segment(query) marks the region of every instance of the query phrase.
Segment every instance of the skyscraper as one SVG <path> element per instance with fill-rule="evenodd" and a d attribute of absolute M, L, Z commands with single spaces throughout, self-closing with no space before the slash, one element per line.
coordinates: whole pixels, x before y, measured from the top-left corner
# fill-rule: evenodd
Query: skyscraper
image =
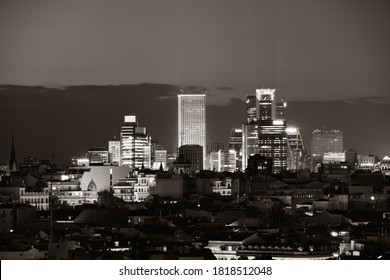
<path fill-rule="evenodd" d="M 257 89 L 256 92 L 257 106 L 259 149 L 259 155 L 272 158 L 273 168 L 273 173 L 278 173 L 287 168 L 287 146 L 286 123 L 285 114 L 286 102 L 275 102 L 275 89 Z"/>
<path fill-rule="evenodd" d="M 236 154 L 236 160 L 237 160 L 236 164 L 236 168 L 241 169 L 242 167 L 242 141 L 243 137 L 242 132 L 242 128 L 232 128 L 230 136 L 228 146 L 229 151 L 234 151 Z"/>
<path fill-rule="evenodd" d="M 264 120 L 274 120 L 276 112 L 275 107 L 275 101 L 274 97 L 275 93 L 275 89 L 256 89 L 256 110 L 257 118 L 259 121 Z"/>
<path fill-rule="evenodd" d="M 324 153 L 333 152 L 339 153 L 343 152 L 343 133 L 339 130 L 321 130 L 317 129 L 312 132 L 311 143 L 311 159 L 312 171 L 314 171 L 317 166 L 322 163 L 322 158 Z"/>
<path fill-rule="evenodd" d="M 136 116 L 125 116 L 124 124 L 122 125 L 121 134 L 121 165 L 129 166 L 135 168 L 141 168 L 143 165 L 146 169 L 151 167 L 151 137 L 147 133 L 145 127 L 138 127 L 138 123 L 136 121 Z"/>
<path fill-rule="evenodd" d="M 138 125 L 136 121 L 136 116 L 125 116 L 124 119 L 124 124 L 122 125 L 121 134 L 121 165 L 134 167 L 135 165 L 135 152 L 134 148 L 135 142 L 134 133 L 135 135 L 135 129 Z"/>
<path fill-rule="evenodd" d="M 242 125 L 242 165 L 240 169 L 245 170 L 247 166 L 247 162 L 250 156 L 252 156 L 258 153 L 258 104 L 257 99 L 255 95 L 247 95 L 246 106 L 247 118 L 247 122 Z"/>
<path fill-rule="evenodd" d="M 268 158 L 272 158 L 273 168 L 273 173 L 279 173 L 283 170 L 287 170 L 287 145 L 286 124 L 286 120 L 264 120 L 259 122 L 259 154 Z"/>
<path fill-rule="evenodd" d="M 246 104 L 247 106 L 247 123 L 257 122 L 257 117 L 256 96 L 248 95 L 247 96 Z"/>
<path fill-rule="evenodd" d="M 248 159 L 252 156 L 256 154 L 258 154 L 259 148 L 258 141 L 259 143 L 258 130 L 258 126 L 257 122 L 253 122 L 249 123 L 246 123 L 242 124 L 242 170 L 246 170 L 248 163 Z"/>
<path fill-rule="evenodd" d="M 203 160 L 205 161 L 206 157 L 206 105 L 205 94 L 178 94 L 178 147 L 185 145 L 198 145 L 202 146 L 203 150 Z M 205 166 L 205 162 L 204 162 L 203 166 Z"/>
<path fill-rule="evenodd" d="M 288 162 L 288 169 L 291 170 L 304 169 L 305 151 L 303 140 L 300 133 L 300 129 L 297 127 L 287 127 L 286 130 L 287 135 L 287 139 L 288 155 L 287 154 Z"/>
<path fill-rule="evenodd" d="M 120 146 L 121 148 L 121 142 L 116 140 L 110 140 L 112 141 L 108 141 L 108 148 L 110 159 L 110 163 L 118 164 L 119 165 L 121 161 L 121 151 Z"/>

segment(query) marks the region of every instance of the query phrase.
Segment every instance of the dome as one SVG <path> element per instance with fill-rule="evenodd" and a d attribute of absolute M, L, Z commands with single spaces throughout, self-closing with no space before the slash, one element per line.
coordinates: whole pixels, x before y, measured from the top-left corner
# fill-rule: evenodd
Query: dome
<path fill-rule="evenodd" d="M 91 180 L 88 186 L 87 190 L 90 191 L 96 191 L 97 189 L 97 187 L 92 177 Z"/>

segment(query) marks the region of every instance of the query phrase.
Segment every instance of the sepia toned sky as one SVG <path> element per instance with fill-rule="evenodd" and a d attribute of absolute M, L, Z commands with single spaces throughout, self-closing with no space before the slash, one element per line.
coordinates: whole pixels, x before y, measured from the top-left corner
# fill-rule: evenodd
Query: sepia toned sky
<path fill-rule="evenodd" d="M 380 131 L 373 141 L 356 137 L 362 126 L 373 126 L 379 130 L 389 126 L 390 114 L 387 110 L 390 100 L 390 31 L 390 2 L 385 0 L 275 0 L 163 0 L 65 0 L 0 0 L 0 86 L 0 117 L 4 122 L 0 143 L 0 163 L 8 160 L 10 131 L 14 130 L 20 141 L 24 138 L 22 118 L 35 119 L 42 135 L 36 143 L 50 138 L 40 122 L 44 120 L 52 129 L 57 122 L 67 127 L 65 115 L 46 117 L 47 106 L 62 106 L 65 97 L 86 109 L 78 113 L 82 127 L 84 118 L 99 119 L 98 115 L 102 110 L 113 115 L 119 113 L 117 109 L 102 106 L 120 97 L 129 102 L 120 112 L 128 115 L 140 108 L 161 114 L 158 102 L 146 103 L 141 101 L 172 99 L 179 89 L 206 92 L 208 105 L 228 108 L 235 99 L 244 100 L 245 96 L 254 93 L 257 87 L 276 88 L 277 96 L 292 104 L 319 104 L 326 113 L 335 109 L 333 101 L 341 102 L 350 108 L 348 115 L 334 114 L 306 116 L 290 111 L 290 116 L 297 116 L 290 122 L 307 129 L 306 118 L 320 126 L 338 126 L 338 119 L 357 114 L 355 119 L 371 112 L 360 104 L 364 102 L 380 115 L 373 124 L 367 121 L 375 116 L 359 119 L 364 123 L 349 122 L 349 128 L 356 127 L 350 138 L 350 146 L 363 146 L 359 141 L 375 147 L 365 148 L 367 153 L 390 154 L 388 132 Z M 145 87 L 132 86 L 124 96 L 110 94 L 111 86 L 154 84 L 153 91 L 144 91 Z M 84 87 L 69 92 L 69 86 L 100 85 L 106 90 L 99 90 L 99 103 L 94 95 L 95 87 Z M 95 145 L 78 127 L 73 129 L 86 144 Z M 225 142 L 229 131 L 211 138 Z M 237 112 L 236 126 L 244 121 L 240 107 Z M 119 124 L 107 122 L 103 119 L 101 125 L 111 129 Z M 22 93 L 5 85 L 24 85 Z M 72 107 L 59 110 L 72 116 Z M 95 135 L 93 139 L 103 142 L 105 135 Z M 36 86 L 52 89 L 43 94 Z M 219 116 L 209 122 L 217 123 L 223 116 Z M 165 146 L 175 146 L 167 138 Z M 156 131 L 156 138 L 165 137 Z M 154 122 L 141 125 L 153 127 Z"/>

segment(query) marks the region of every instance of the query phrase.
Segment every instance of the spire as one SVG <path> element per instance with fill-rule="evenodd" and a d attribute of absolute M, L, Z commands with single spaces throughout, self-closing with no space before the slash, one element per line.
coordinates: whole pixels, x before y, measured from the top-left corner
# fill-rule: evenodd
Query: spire
<path fill-rule="evenodd" d="M 16 154 L 14 144 L 14 133 L 12 133 L 12 143 L 10 155 L 9 168 L 10 172 L 14 172 L 18 170 L 16 158 Z"/>
<path fill-rule="evenodd" d="M 159 172 L 163 172 L 164 171 L 162 161 L 160 163 Z"/>

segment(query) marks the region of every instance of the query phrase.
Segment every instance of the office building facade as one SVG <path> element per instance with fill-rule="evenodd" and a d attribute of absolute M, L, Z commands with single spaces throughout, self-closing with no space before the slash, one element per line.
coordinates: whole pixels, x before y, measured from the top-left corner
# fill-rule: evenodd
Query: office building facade
<path fill-rule="evenodd" d="M 339 153 L 344 152 L 343 145 L 343 133 L 339 130 L 324 130 L 317 129 L 312 132 L 311 143 L 311 167 L 312 171 L 316 171 L 316 168 L 322 163 L 323 155 L 330 152 Z"/>
<path fill-rule="evenodd" d="M 203 159 L 206 159 L 206 94 L 178 94 L 178 147 L 185 145 L 200 145 L 203 150 Z"/>
<path fill-rule="evenodd" d="M 275 89 L 256 89 L 257 106 L 258 128 L 258 153 L 262 156 L 272 158 L 273 168 L 273 173 L 279 173 L 283 170 L 287 170 L 287 144 L 286 123 L 285 114 L 286 102 L 275 102 Z"/>

